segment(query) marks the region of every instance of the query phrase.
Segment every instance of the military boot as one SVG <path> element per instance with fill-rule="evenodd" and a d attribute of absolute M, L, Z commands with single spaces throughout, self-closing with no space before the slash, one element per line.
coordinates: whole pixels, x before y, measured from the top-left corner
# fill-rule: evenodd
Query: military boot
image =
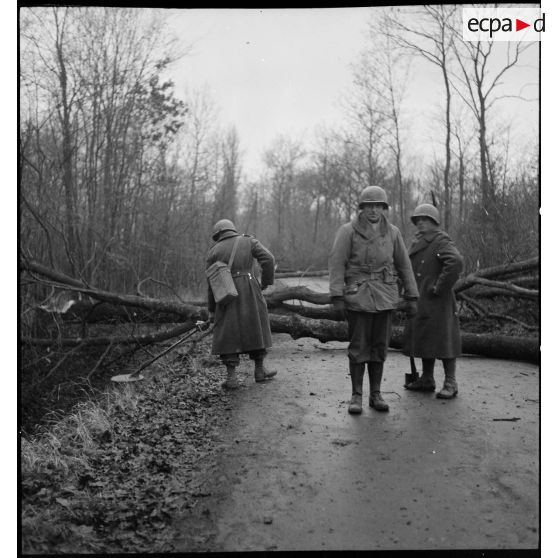
<path fill-rule="evenodd" d="M 458 392 L 458 386 L 456 380 L 456 359 L 454 358 L 452 359 L 442 359 L 444 368 L 445 378 L 444 382 L 443 387 L 436 395 L 437 398 L 444 399 L 451 399 L 457 396 Z"/>
<path fill-rule="evenodd" d="M 255 359 L 254 377 L 256 382 L 264 382 L 274 377 L 277 373 L 277 371 L 271 371 L 267 369 L 264 365 L 264 359 Z"/>
<path fill-rule="evenodd" d="M 362 388 L 364 372 L 365 367 L 364 363 L 349 363 L 352 388 L 352 395 L 348 410 L 349 414 L 362 414 Z"/>
<path fill-rule="evenodd" d="M 422 375 L 415 381 L 405 386 L 407 390 L 416 391 L 433 392 L 436 388 L 434 377 L 434 373 L 435 359 L 429 358 L 422 358 Z"/>
<path fill-rule="evenodd" d="M 234 366 L 227 365 L 226 369 L 227 375 L 226 381 L 221 384 L 223 388 L 232 390 L 241 387 L 237 377 L 236 372 L 236 367 Z"/>
<path fill-rule="evenodd" d="M 383 374 L 383 362 L 368 362 L 368 368 L 370 388 L 369 406 L 380 412 L 385 412 L 389 411 L 389 406 L 383 399 L 381 393 L 381 382 Z"/>
<path fill-rule="evenodd" d="M 436 395 L 437 398 L 442 399 L 451 399 L 457 396 L 458 392 L 458 388 L 456 380 L 451 378 L 446 378 L 444 381 L 443 387 Z"/>

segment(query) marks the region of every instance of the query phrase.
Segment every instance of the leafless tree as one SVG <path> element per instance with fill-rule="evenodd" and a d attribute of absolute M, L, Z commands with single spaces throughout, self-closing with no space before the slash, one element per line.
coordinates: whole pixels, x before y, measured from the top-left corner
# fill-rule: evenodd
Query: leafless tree
<path fill-rule="evenodd" d="M 283 246 L 282 239 L 286 229 L 288 215 L 290 211 L 296 168 L 304 153 L 299 143 L 279 135 L 275 140 L 270 148 L 264 153 L 264 158 L 270 178 L 270 185 L 271 205 L 276 224 L 274 244 L 279 247 Z"/>
<path fill-rule="evenodd" d="M 457 6 L 435 5 L 424 5 L 403 17 L 399 11 L 388 13 L 386 30 L 394 42 L 414 54 L 419 55 L 439 68 L 442 74 L 445 98 L 445 161 L 443 181 L 444 187 L 444 202 L 443 223 L 445 228 L 449 230 L 451 223 L 451 186 L 450 182 L 452 125 L 451 118 L 451 101 L 452 97 L 450 64 L 455 40 L 455 33 L 453 22 L 457 10 Z"/>
<path fill-rule="evenodd" d="M 235 127 L 231 127 L 226 133 L 221 142 L 222 177 L 219 185 L 214 212 L 214 218 L 225 217 L 235 221 L 237 212 L 237 195 L 239 186 L 241 170 L 240 159 L 240 143 L 238 133 Z"/>
<path fill-rule="evenodd" d="M 492 211 L 495 189 L 495 185 L 490 176 L 490 157 L 488 125 L 489 114 L 495 103 L 506 96 L 499 91 L 504 75 L 517 65 L 523 52 L 532 47 L 533 43 L 512 42 L 504 43 L 495 43 L 491 41 L 484 41 L 468 42 L 460 39 L 452 46 L 461 71 L 456 76 L 462 86 L 455 89 L 474 115 L 478 128 L 478 134 L 480 165 L 480 185 L 482 206 L 486 212 Z M 499 63 L 495 61 L 495 53 L 498 48 L 506 48 L 505 58 L 503 62 Z"/>

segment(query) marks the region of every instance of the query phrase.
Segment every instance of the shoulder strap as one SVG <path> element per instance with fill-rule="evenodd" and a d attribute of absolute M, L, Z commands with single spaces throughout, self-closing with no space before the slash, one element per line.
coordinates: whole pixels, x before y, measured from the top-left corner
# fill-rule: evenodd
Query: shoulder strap
<path fill-rule="evenodd" d="M 236 237 L 231 254 L 228 263 L 228 267 L 232 269 L 232 266 L 234 259 L 241 237 L 240 235 Z"/>

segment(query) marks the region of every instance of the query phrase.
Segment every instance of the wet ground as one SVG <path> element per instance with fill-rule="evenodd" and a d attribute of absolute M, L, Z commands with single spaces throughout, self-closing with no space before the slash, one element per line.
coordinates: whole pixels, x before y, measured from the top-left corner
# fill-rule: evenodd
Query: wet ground
<path fill-rule="evenodd" d="M 250 363 L 245 360 L 241 368 L 244 386 L 234 393 L 229 420 L 220 438 L 220 462 L 205 473 L 205 492 L 190 516 L 183 520 L 183 537 L 177 544 L 177 551 L 473 549 L 537 548 L 539 539 L 539 373 L 536 365 L 469 356 L 458 360 L 459 395 L 452 401 L 437 400 L 433 393 L 408 392 L 402 387 L 409 360 L 397 351 L 389 351 L 382 391 L 391 411 L 381 414 L 365 405 L 361 416 L 347 414 L 350 386 L 344 343 L 322 344 L 313 339 L 292 340 L 288 335 L 276 335 L 267 364 L 278 371 L 277 378 L 264 384 L 254 384 Z M 444 380 L 439 361 L 435 373 L 438 385 Z M 369 393 L 365 377 L 365 403 Z"/>

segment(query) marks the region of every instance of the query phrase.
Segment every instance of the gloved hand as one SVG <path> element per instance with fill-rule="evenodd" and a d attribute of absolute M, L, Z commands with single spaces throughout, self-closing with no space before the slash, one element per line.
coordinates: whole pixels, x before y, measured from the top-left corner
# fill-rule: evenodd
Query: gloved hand
<path fill-rule="evenodd" d="M 198 326 L 199 331 L 204 331 L 208 330 L 211 324 L 209 320 L 209 319 L 205 321 L 197 321 L 196 323 L 197 328 Z"/>
<path fill-rule="evenodd" d="M 408 318 L 414 317 L 417 313 L 417 302 L 403 299 L 398 302 L 396 306 L 396 310 L 400 311 L 405 313 Z"/>
<path fill-rule="evenodd" d="M 346 310 L 345 303 L 343 297 L 333 297 L 332 300 L 333 308 L 336 319 L 341 320 L 346 320 Z"/>
<path fill-rule="evenodd" d="M 406 300 L 404 306 L 402 309 L 405 313 L 407 317 L 407 318 L 411 318 L 415 316 L 416 316 L 418 310 L 417 307 L 417 303 L 416 301 L 412 301 Z"/>

